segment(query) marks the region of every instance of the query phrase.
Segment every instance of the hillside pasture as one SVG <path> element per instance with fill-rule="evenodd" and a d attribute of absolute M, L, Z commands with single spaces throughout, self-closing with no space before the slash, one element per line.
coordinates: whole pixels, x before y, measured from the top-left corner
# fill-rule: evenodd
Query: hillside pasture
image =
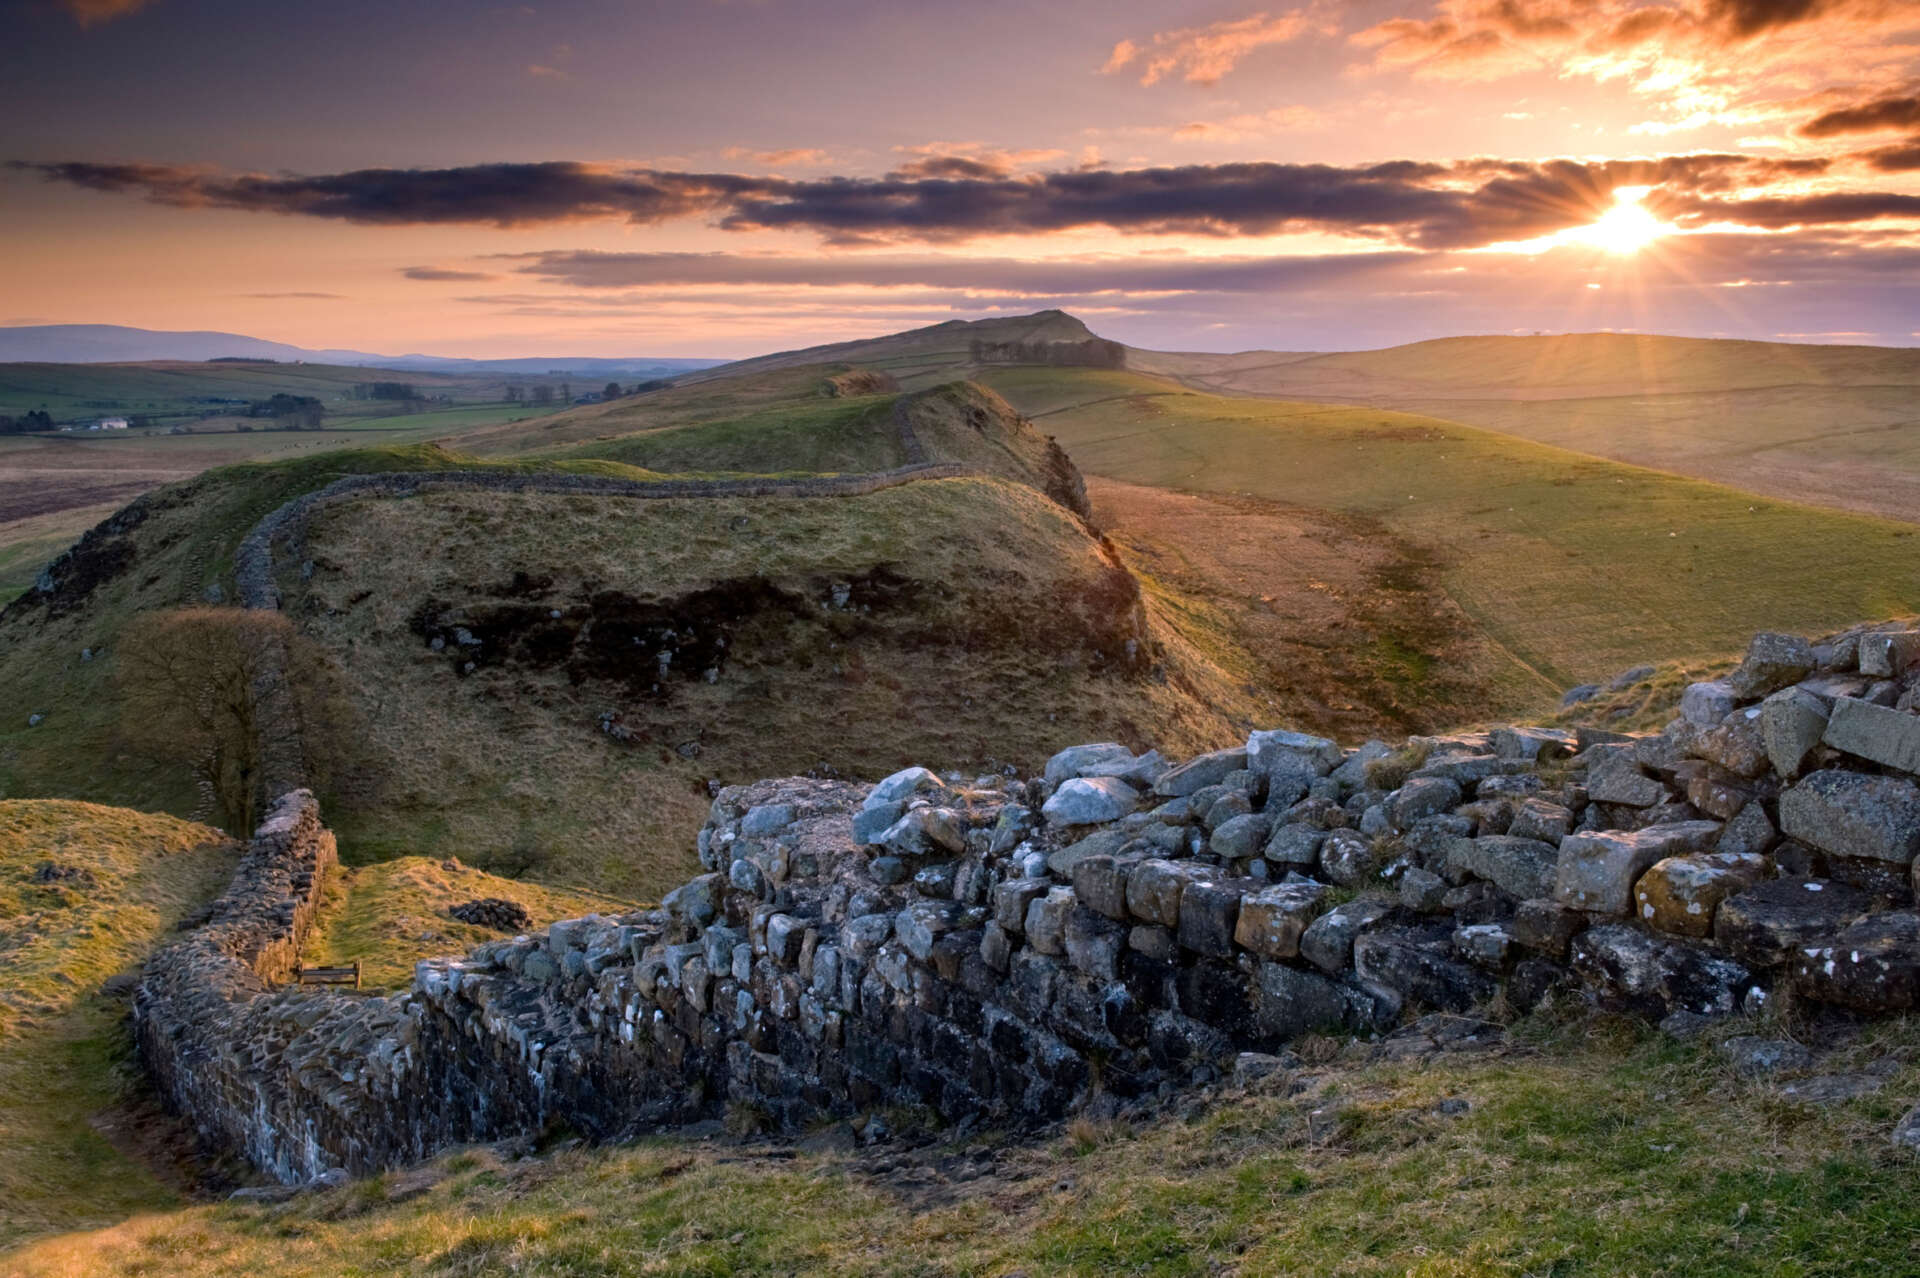
<path fill-rule="evenodd" d="M 1699 660 L 1738 649 L 1758 629 L 1820 631 L 1920 607 L 1920 579 L 1912 570 L 1920 526 L 1792 503 L 1524 441 L 1430 417 L 1373 408 L 1228 397 L 1170 388 L 1165 380 L 1134 374 L 1051 369 L 986 370 L 980 377 L 1057 438 L 1088 474 L 1195 493 L 1229 494 L 1378 521 L 1382 529 L 1431 554 L 1427 577 L 1470 622 L 1475 648 L 1465 671 L 1490 690 L 1475 718 L 1549 711 L 1563 689 L 1647 660 Z"/>

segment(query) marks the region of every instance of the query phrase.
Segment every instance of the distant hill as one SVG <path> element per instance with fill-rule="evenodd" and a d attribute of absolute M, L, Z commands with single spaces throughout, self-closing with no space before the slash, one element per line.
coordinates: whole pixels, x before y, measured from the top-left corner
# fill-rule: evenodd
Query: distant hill
<path fill-rule="evenodd" d="M 238 334 L 215 331 L 159 331 L 116 325 L 55 325 L 0 327 L 0 363 L 117 363 L 163 361 L 203 361 L 227 358 L 257 359 L 455 373 L 488 372 L 531 374 L 558 372 L 611 377 L 661 378 L 713 366 L 723 361 L 698 358 L 537 356 L 489 360 L 414 354 L 391 356 L 346 349 L 313 350 Z"/>
<path fill-rule="evenodd" d="M 972 362 L 973 343 L 1081 343 L 1098 338 L 1080 319 L 1060 310 L 1045 310 L 1030 315 L 972 321 L 953 321 L 869 339 L 863 339 L 780 352 L 729 363 L 680 378 L 681 384 L 764 373 L 805 365 L 843 363 L 884 369 L 911 390 L 960 378 Z"/>

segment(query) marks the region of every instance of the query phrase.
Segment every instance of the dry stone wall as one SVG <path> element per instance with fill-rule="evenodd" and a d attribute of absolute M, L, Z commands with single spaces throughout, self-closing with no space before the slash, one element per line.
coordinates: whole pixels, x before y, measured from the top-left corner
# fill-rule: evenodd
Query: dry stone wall
<path fill-rule="evenodd" d="M 872 786 L 806 779 L 770 780 L 720 791 L 697 844 L 703 871 L 650 912 L 577 919 L 420 966 L 409 991 L 383 1000 L 269 991 L 295 946 L 329 847 L 307 796 L 282 801 L 208 926 L 157 959 L 136 1001 L 143 1051 L 167 1092 L 207 1137 L 286 1181 L 392 1165 L 452 1144 L 564 1125 L 604 1140 L 743 1108 L 778 1129 L 901 1103 L 1019 1127 L 1068 1114 L 1094 1098 L 1163 1095 L 1314 1032 L 1386 1034 L 1426 1009 L 1482 1017 L 1572 998 L 1689 1028 L 1783 996 L 1868 1015 L 1920 1002 L 1920 922 L 1912 884 L 1920 837 L 1920 631 L 1858 631 L 1826 644 L 1763 634 L 1730 678 L 1689 688 L 1681 716 L 1656 735 L 1512 727 L 1349 749 L 1304 733 L 1257 731 L 1241 746 L 1177 763 L 1105 742 L 1062 751 L 1038 778 L 959 778 L 911 768 Z"/>

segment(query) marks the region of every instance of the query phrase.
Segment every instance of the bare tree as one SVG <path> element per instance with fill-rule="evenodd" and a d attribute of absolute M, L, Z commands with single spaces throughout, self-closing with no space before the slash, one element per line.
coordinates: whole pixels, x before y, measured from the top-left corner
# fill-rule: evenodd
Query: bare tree
<path fill-rule="evenodd" d="M 212 799 L 225 829 L 244 836 L 257 819 L 268 749 L 275 740 L 300 742 L 307 765 L 316 745 L 330 741 L 330 706 L 315 654 L 298 638 L 288 620 L 278 612 L 201 607 L 142 614 L 125 630 L 118 646 L 118 677 L 124 734 L 133 745 L 162 760 L 187 763 Z M 276 703 L 300 722 L 286 724 L 262 722 L 263 694 L 277 682 L 289 695 Z"/>

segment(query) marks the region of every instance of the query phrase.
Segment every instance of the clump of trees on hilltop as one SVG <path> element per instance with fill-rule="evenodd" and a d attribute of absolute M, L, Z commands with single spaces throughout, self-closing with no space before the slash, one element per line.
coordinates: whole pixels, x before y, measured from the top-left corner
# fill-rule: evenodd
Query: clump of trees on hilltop
<path fill-rule="evenodd" d="M 1107 339 L 1091 338 L 1084 341 L 993 342 L 976 339 L 971 344 L 971 358 L 974 363 L 1039 364 L 1044 365 L 1121 369 L 1126 366 L 1125 345 Z"/>

